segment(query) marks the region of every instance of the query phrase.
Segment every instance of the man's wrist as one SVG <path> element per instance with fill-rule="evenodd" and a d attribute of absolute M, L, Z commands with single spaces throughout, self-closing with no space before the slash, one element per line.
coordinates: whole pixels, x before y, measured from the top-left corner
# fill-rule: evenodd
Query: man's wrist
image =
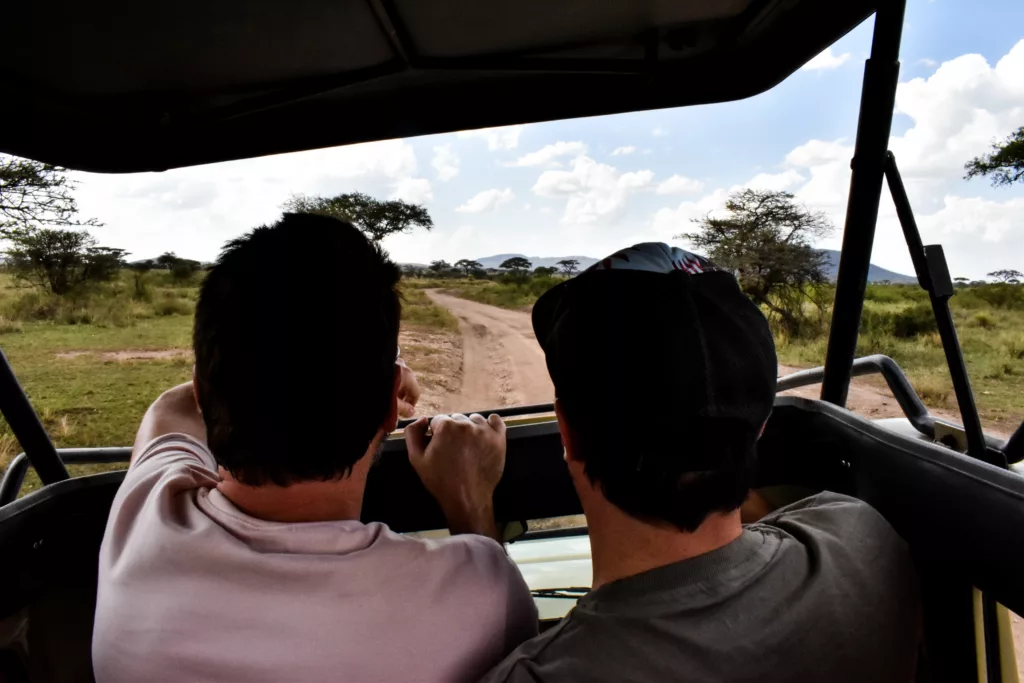
<path fill-rule="evenodd" d="M 482 504 L 470 506 L 465 505 L 447 506 L 442 509 L 444 513 L 452 535 L 465 534 L 474 534 L 486 536 L 500 542 L 501 540 L 494 514 L 493 501 Z"/>

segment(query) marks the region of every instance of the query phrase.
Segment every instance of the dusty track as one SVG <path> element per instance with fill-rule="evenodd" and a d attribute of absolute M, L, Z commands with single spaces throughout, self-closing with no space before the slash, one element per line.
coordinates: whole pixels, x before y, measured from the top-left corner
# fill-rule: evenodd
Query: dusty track
<path fill-rule="evenodd" d="M 426 293 L 437 304 L 449 310 L 459 319 L 463 350 L 461 389 L 441 400 L 443 411 L 454 411 L 546 402 L 553 400 L 553 389 L 548 376 L 543 354 L 535 338 L 528 313 L 504 309 L 459 298 L 431 289 Z M 850 410 L 871 419 L 903 416 L 897 401 L 886 389 L 870 379 L 857 378 L 852 383 L 848 400 Z M 789 395 L 817 398 L 820 390 L 818 385 L 785 392 Z M 933 414 L 958 422 L 958 417 L 942 410 L 932 410 Z M 779 376 L 796 372 L 798 368 L 779 365 Z"/>
<path fill-rule="evenodd" d="M 460 392 L 447 398 L 446 410 L 466 410 L 549 402 L 553 400 L 554 391 L 547 372 L 543 353 L 537 342 L 527 313 L 503 309 L 459 298 L 433 290 L 426 293 L 437 304 L 447 309 L 458 318 L 462 337 L 462 380 Z"/>

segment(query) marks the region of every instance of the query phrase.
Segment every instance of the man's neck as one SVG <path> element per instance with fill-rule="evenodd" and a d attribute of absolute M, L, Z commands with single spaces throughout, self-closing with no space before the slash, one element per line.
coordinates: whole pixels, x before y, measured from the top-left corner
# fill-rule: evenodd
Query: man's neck
<path fill-rule="evenodd" d="M 702 555 L 727 545 L 741 535 L 742 527 L 738 510 L 725 514 L 717 513 L 709 516 L 697 530 L 691 533 L 685 533 L 670 525 L 657 526 L 632 518 L 605 500 L 585 510 L 590 534 L 593 569 L 593 588 L 657 568 Z"/>
<path fill-rule="evenodd" d="M 261 520 L 290 523 L 354 520 L 360 520 L 367 476 L 381 439 L 380 433 L 371 444 L 367 452 L 353 467 L 350 476 L 328 481 L 305 481 L 282 487 L 272 484 L 257 486 L 248 486 L 238 481 L 227 472 L 221 469 L 222 480 L 218 485 L 217 489 L 237 507 L 250 516 Z"/>

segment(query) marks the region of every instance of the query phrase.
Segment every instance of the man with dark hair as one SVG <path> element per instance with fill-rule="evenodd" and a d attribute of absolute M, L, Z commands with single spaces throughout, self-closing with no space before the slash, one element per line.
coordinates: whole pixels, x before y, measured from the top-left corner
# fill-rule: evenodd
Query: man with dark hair
<path fill-rule="evenodd" d="M 781 509 L 744 528 L 742 523 L 755 471 L 755 445 L 773 406 L 777 370 L 774 343 L 764 316 L 741 292 L 735 278 L 702 258 L 663 244 L 642 244 L 620 252 L 547 292 L 533 308 L 533 325 L 556 390 L 556 410 L 568 467 L 587 519 L 592 552 L 593 588 L 558 626 L 520 647 L 485 679 L 489 683 L 575 681 L 913 681 L 920 632 L 919 593 L 907 546 L 879 514 L 861 501 L 826 492 Z"/>
<path fill-rule="evenodd" d="M 400 310 L 397 267 L 353 226 L 322 216 L 286 214 L 282 220 L 229 243 L 202 285 L 195 316 L 193 381 L 167 391 L 149 408 L 138 431 L 129 470 L 113 504 L 101 551 L 93 649 L 94 670 L 97 681 L 442 681 L 475 679 L 536 631 L 536 608 L 521 576 L 496 541 L 492 496 L 505 464 L 504 424 L 497 416 L 437 417 L 430 424 L 434 435 L 427 446 L 425 419 L 406 429 L 411 463 L 448 517 L 452 539 L 424 540 L 395 534 L 382 524 L 359 522 L 368 469 L 400 415 L 411 413 L 419 394 L 414 377 L 397 357 Z"/>

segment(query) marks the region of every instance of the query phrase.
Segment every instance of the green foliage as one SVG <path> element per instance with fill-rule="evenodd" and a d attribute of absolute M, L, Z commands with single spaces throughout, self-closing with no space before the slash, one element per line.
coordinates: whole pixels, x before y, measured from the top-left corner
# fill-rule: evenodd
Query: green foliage
<path fill-rule="evenodd" d="M 964 179 L 970 179 L 978 176 L 991 177 L 992 186 L 1008 186 L 1019 181 L 1024 181 L 1024 126 L 1022 126 L 1004 140 L 993 144 L 990 152 L 970 160 L 965 165 L 966 174 Z"/>
<path fill-rule="evenodd" d="M 125 250 L 97 246 L 97 241 L 87 231 L 33 226 L 22 226 L 0 229 L 0 236 L 9 243 L 5 253 L 9 269 L 18 280 L 57 295 L 69 295 L 93 283 L 107 282 L 117 277 L 123 262 Z"/>
<path fill-rule="evenodd" d="M 958 290 L 956 295 L 951 301 L 951 305 L 958 308 L 975 309 L 991 308 L 1007 310 L 1024 310 L 1024 287 L 1008 283 L 995 283 L 993 284 L 983 284 Z"/>
<path fill-rule="evenodd" d="M 556 275 L 559 271 L 555 268 L 551 267 L 539 267 L 533 270 L 533 275 L 536 277 L 552 277 Z"/>
<path fill-rule="evenodd" d="M 710 214 L 695 221 L 700 231 L 678 235 L 702 250 L 718 265 L 737 273 L 740 286 L 749 297 L 764 310 L 779 329 L 789 336 L 806 336 L 809 327 L 822 329 L 824 316 L 808 317 L 805 304 L 810 303 L 811 309 L 822 313 L 828 304 L 819 297 L 820 285 L 826 282 L 825 271 L 826 255 L 811 246 L 811 240 L 828 235 L 834 228 L 823 212 L 813 212 L 798 204 L 792 194 L 785 192 L 746 189 L 731 194 L 726 204 L 727 217 L 715 217 Z"/>
<path fill-rule="evenodd" d="M 427 296 L 423 289 L 408 286 L 403 281 L 402 292 L 403 305 L 402 310 L 402 325 L 406 327 L 410 326 L 436 332 L 447 332 L 454 333 L 458 331 L 458 319 L 447 310 L 434 304 Z"/>
<path fill-rule="evenodd" d="M 462 271 L 467 278 L 472 276 L 475 272 L 483 270 L 483 266 L 478 261 L 467 259 L 461 259 L 454 264 L 454 267 Z"/>
<path fill-rule="evenodd" d="M 566 277 L 571 277 L 578 271 L 580 263 L 577 259 L 565 259 L 560 261 L 556 264 L 558 267 Z"/>
<path fill-rule="evenodd" d="M 915 337 L 937 331 L 937 323 L 930 303 L 917 303 L 912 305 L 894 310 L 890 308 L 866 309 L 862 315 L 860 329 L 861 333 L 870 337 L 882 337 L 888 335 L 901 339 Z"/>
<path fill-rule="evenodd" d="M 910 301 L 928 301 L 928 292 L 916 285 L 892 284 L 888 285 L 876 284 L 868 284 L 865 293 L 865 300 L 880 303 L 904 303 Z"/>
<path fill-rule="evenodd" d="M 381 201 L 362 193 L 347 193 L 331 197 L 294 195 L 282 207 L 287 212 L 320 214 L 350 222 L 360 229 L 372 240 L 378 242 L 392 234 L 409 232 L 418 226 L 430 231 L 434 226 L 432 219 L 424 206 L 399 200 Z"/>
<path fill-rule="evenodd" d="M 1002 269 L 987 273 L 987 276 L 998 280 L 1004 282 L 1012 284 L 1019 284 L 1024 275 L 1019 271 L 1011 269 Z"/>
<path fill-rule="evenodd" d="M 462 282 L 451 283 L 445 290 L 460 297 L 508 309 L 521 310 L 530 308 L 543 293 L 563 281 L 563 278 L 548 276 L 521 278 L 513 276 L 498 282 L 483 281 L 470 283 Z"/>
<path fill-rule="evenodd" d="M 101 225 L 94 219 L 83 221 L 77 220 L 78 208 L 71 191 L 75 184 L 66 176 L 66 169 L 49 164 L 4 155 L 0 155 L 0 228 L 31 228 L 43 225 L 60 226 L 94 226 Z"/>

